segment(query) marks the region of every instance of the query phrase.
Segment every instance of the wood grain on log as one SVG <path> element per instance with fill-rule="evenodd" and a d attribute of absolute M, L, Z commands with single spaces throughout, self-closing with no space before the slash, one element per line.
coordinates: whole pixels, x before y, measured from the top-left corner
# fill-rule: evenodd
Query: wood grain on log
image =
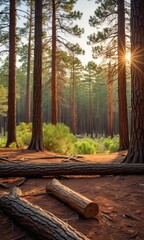
<path fill-rule="evenodd" d="M 95 217 L 98 213 L 99 210 L 98 205 L 82 195 L 61 184 L 58 180 L 54 179 L 46 186 L 46 190 L 49 194 L 50 193 L 66 203 L 76 210 L 82 215 L 86 218 L 90 218 Z"/>
<path fill-rule="evenodd" d="M 31 232 L 35 234 L 35 236 L 39 239 L 48 240 L 46 239 L 55 240 L 88 240 L 88 238 L 69 225 L 59 219 L 54 215 L 49 212 L 47 212 L 35 205 L 33 205 L 29 202 L 12 194 L 5 194 L 0 197 L 0 208 L 10 216 L 17 221 Z"/>
<path fill-rule="evenodd" d="M 70 175 L 117 175 L 121 174 L 128 175 L 140 175 L 144 174 L 144 164 L 128 164 L 124 163 L 120 164 L 108 164 L 86 163 L 51 163 L 41 164 L 43 163 L 37 164 L 25 164 L 23 163 L 15 165 L 16 164 L 1 163 L 0 166 L 0 176 L 1 178 L 6 177 L 34 177 L 49 176 Z"/>

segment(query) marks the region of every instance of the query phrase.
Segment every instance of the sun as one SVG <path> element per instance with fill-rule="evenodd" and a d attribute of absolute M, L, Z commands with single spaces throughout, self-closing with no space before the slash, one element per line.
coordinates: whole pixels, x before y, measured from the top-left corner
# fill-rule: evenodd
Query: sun
<path fill-rule="evenodd" d="M 129 52 L 127 52 L 125 56 L 125 60 L 129 62 L 131 61 L 131 53 Z"/>

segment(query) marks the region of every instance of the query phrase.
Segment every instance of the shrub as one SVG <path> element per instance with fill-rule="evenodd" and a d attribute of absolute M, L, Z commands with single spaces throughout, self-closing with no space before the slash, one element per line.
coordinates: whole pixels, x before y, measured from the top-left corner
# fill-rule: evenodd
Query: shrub
<path fill-rule="evenodd" d="M 106 148 L 104 144 L 104 139 L 105 138 L 101 137 L 95 140 L 96 152 L 97 154 L 104 153 L 106 152 Z"/>
<path fill-rule="evenodd" d="M 76 138 L 73 134 L 70 133 L 70 129 L 66 125 L 59 123 L 56 125 L 48 124 L 44 124 L 43 127 L 43 138 L 44 146 L 47 150 L 52 151 L 58 153 L 65 154 L 70 155 L 68 154 L 73 154 L 75 150 L 74 145 Z"/>
<path fill-rule="evenodd" d="M 27 124 L 23 122 L 22 122 L 16 127 L 17 133 L 17 140 L 18 146 L 22 148 L 23 147 L 26 145 L 28 146 L 30 144 L 31 138 L 32 132 L 31 134 L 32 128 L 32 123 Z"/>
<path fill-rule="evenodd" d="M 77 151 L 78 154 L 92 154 L 96 153 L 95 148 L 95 144 L 93 140 L 87 138 L 83 138 L 85 139 L 79 140 L 75 143 L 75 147 Z"/>
<path fill-rule="evenodd" d="M 2 137 L 4 138 L 0 138 L 0 147 L 5 147 L 7 139 L 5 138 L 7 137 Z"/>
<path fill-rule="evenodd" d="M 111 153 L 117 151 L 119 147 L 119 137 L 117 136 L 113 137 L 115 138 L 111 138 L 109 137 L 107 138 L 101 137 L 94 140 L 87 138 L 82 139 L 77 141 L 75 144 L 76 149 L 78 154 L 92 154 L 97 153 L 95 154 L 104 153 Z"/>
<path fill-rule="evenodd" d="M 8 146 L 13 149 L 17 148 L 17 146 L 16 142 L 13 142 Z"/>
<path fill-rule="evenodd" d="M 115 136 L 111 139 L 112 138 L 109 139 L 107 148 L 109 153 L 115 152 L 118 151 L 119 147 L 119 136 Z"/>

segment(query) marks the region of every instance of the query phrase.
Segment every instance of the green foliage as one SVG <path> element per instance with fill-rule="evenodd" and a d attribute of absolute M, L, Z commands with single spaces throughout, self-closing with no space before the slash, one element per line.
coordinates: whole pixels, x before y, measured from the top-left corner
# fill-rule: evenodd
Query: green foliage
<path fill-rule="evenodd" d="M 13 149 L 17 148 L 17 143 L 15 142 L 13 142 L 8 146 Z"/>
<path fill-rule="evenodd" d="M 4 138 L 0 138 L 0 147 L 5 147 L 6 143 L 6 139 L 7 141 L 6 137 L 2 137 Z"/>
<path fill-rule="evenodd" d="M 93 154 L 106 153 L 110 153 L 118 151 L 119 147 L 119 138 L 120 137 L 116 136 L 113 138 L 109 138 L 111 137 L 105 138 L 101 137 L 94 140 L 87 138 L 81 139 L 83 140 L 78 140 L 75 144 L 76 150 L 78 154 Z"/>
<path fill-rule="evenodd" d="M 0 85 L 0 116 L 6 116 L 7 108 L 8 110 L 7 101 L 7 90 L 1 83 Z"/>
<path fill-rule="evenodd" d="M 106 149 L 108 150 L 106 151 L 110 153 L 118 151 L 119 147 L 119 137 L 117 136 L 113 137 L 115 138 L 111 138 L 109 137 L 104 140 L 104 144 Z"/>
<path fill-rule="evenodd" d="M 52 151 L 54 152 L 68 155 L 73 153 L 74 151 L 74 142 L 76 141 L 76 137 L 72 134 L 70 132 L 69 127 L 65 126 L 64 124 L 58 123 L 56 126 L 51 124 L 44 124 L 43 129 L 43 138 L 44 146 L 47 150 Z"/>
<path fill-rule="evenodd" d="M 43 127 L 43 138 L 44 148 L 50 151 L 61 154 L 69 155 L 74 154 L 72 155 L 81 154 L 93 154 L 106 153 L 110 153 L 118 151 L 119 147 L 119 136 L 114 136 L 114 138 L 107 137 L 109 138 L 100 137 L 96 139 L 86 138 L 81 139 L 77 139 L 74 135 L 70 133 L 70 128 L 65 125 L 59 122 L 56 126 L 51 124 L 44 124 Z M 18 146 L 22 148 L 29 145 L 31 140 L 32 130 L 32 123 L 28 124 L 27 124 L 23 122 L 18 126 L 17 127 L 17 140 Z M 6 138 L 0 138 L 0 147 L 4 147 L 6 143 Z M 15 148 L 17 147 L 15 142 L 10 144 L 9 148 Z"/>
<path fill-rule="evenodd" d="M 69 127 L 59 123 L 56 126 L 51 124 L 44 124 L 43 127 L 43 136 L 44 148 L 50 151 L 57 153 L 69 155 L 69 154 L 73 154 L 75 150 L 74 144 L 77 139 L 76 138 L 73 134 L 70 133 Z M 32 131 L 32 124 L 27 124 L 23 122 L 18 126 L 17 127 L 17 142 L 19 147 L 22 147 L 27 146 L 30 144 Z"/>
<path fill-rule="evenodd" d="M 76 147 L 78 155 L 79 154 L 92 154 L 96 153 L 95 148 L 95 142 L 92 140 L 87 138 L 83 138 L 85 139 L 80 140 L 75 143 L 75 147 Z"/>
<path fill-rule="evenodd" d="M 27 147 L 30 144 L 32 132 L 32 123 L 27 124 L 23 122 L 21 122 L 17 127 L 16 131 L 17 129 L 17 140 L 18 146 L 22 148 L 26 145 Z"/>

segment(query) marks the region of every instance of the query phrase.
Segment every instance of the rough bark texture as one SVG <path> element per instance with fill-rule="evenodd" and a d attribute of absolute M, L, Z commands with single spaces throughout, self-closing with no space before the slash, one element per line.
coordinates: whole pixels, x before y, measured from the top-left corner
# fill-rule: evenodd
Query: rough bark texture
<path fill-rule="evenodd" d="M 16 106 L 15 93 L 16 75 L 16 0 L 10 0 L 10 15 L 9 34 L 9 38 L 10 36 L 9 43 L 9 77 L 8 96 L 8 124 L 7 131 L 8 131 L 6 147 L 8 147 L 12 142 L 16 142 Z"/>
<path fill-rule="evenodd" d="M 124 0 L 118 0 L 118 96 L 119 116 L 119 126 L 120 146 L 120 150 L 123 150 L 128 149 L 129 145 L 128 125 L 127 103 L 126 92 L 126 62 L 125 57 L 126 53 L 125 38 L 125 17 L 124 4 Z"/>
<path fill-rule="evenodd" d="M 128 154 L 125 160 L 128 163 L 144 163 L 144 1 L 142 0 L 131 0 L 131 46 L 132 62 L 131 66 L 132 80 L 132 114 L 131 133 L 130 144 Z"/>
<path fill-rule="evenodd" d="M 27 77 L 26 92 L 25 107 L 26 107 L 25 112 L 25 122 L 28 123 L 30 122 L 30 108 L 31 104 L 30 97 L 30 81 L 31 65 L 31 46 L 32 30 L 32 10 L 33 0 L 30 0 L 30 4 L 29 21 L 29 32 L 28 47 L 28 51 L 27 68 Z"/>
<path fill-rule="evenodd" d="M 93 138 L 93 111 L 92 96 L 92 82 L 90 74 L 90 71 L 89 74 L 89 130 L 91 138 Z"/>
<path fill-rule="evenodd" d="M 108 135 L 112 137 L 111 138 L 113 137 L 114 128 L 113 123 L 114 121 L 113 120 L 114 110 L 113 101 L 114 103 L 113 98 L 113 78 L 112 69 L 111 62 L 109 62 L 108 77 Z"/>
<path fill-rule="evenodd" d="M 52 86 L 52 124 L 54 124 L 56 125 L 58 118 L 58 107 L 57 94 L 58 96 L 57 91 L 57 85 L 56 68 L 56 5 L 55 0 L 52 0 L 52 9 L 53 13 L 52 18 L 52 84 L 51 82 Z"/>
<path fill-rule="evenodd" d="M 144 174 L 144 164 L 105 164 L 85 163 L 87 164 L 81 163 L 62 163 L 40 164 L 27 164 L 19 163 L 21 164 L 7 163 L 1 163 L 0 166 L 0 176 L 1 178 L 6 177 L 34 177 L 49 176 L 70 175 L 117 175 L 121 174 L 128 175 L 137 175 Z"/>
<path fill-rule="evenodd" d="M 99 210 L 98 205 L 82 195 L 61 184 L 58 180 L 54 179 L 46 186 L 46 190 L 49 194 L 50 193 L 55 196 L 69 205 L 77 211 L 83 216 L 86 218 L 90 218 L 95 217 L 98 213 Z"/>
<path fill-rule="evenodd" d="M 72 81 L 71 92 L 71 126 L 72 132 L 75 136 L 77 132 L 76 116 L 76 106 L 75 91 L 75 75 L 74 60 L 74 53 L 73 55 L 72 69 L 71 76 Z"/>
<path fill-rule="evenodd" d="M 0 208 L 10 216 L 17 221 L 31 232 L 35 234 L 36 238 L 46 240 L 46 239 L 53 240 L 88 240 L 88 238 L 73 228 L 69 225 L 59 219 L 54 215 L 49 212 L 45 212 L 44 210 L 39 207 L 35 205 L 33 205 L 29 202 L 21 198 L 20 198 L 14 194 L 5 194 L 0 197 Z"/>
<path fill-rule="evenodd" d="M 34 77 L 33 96 L 33 116 L 32 125 L 33 123 L 32 132 L 32 137 L 31 142 L 28 149 L 34 150 L 38 151 L 43 150 L 42 135 L 42 0 L 36 0 L 35 3 L 35 39 L 34 58 Z"/>

